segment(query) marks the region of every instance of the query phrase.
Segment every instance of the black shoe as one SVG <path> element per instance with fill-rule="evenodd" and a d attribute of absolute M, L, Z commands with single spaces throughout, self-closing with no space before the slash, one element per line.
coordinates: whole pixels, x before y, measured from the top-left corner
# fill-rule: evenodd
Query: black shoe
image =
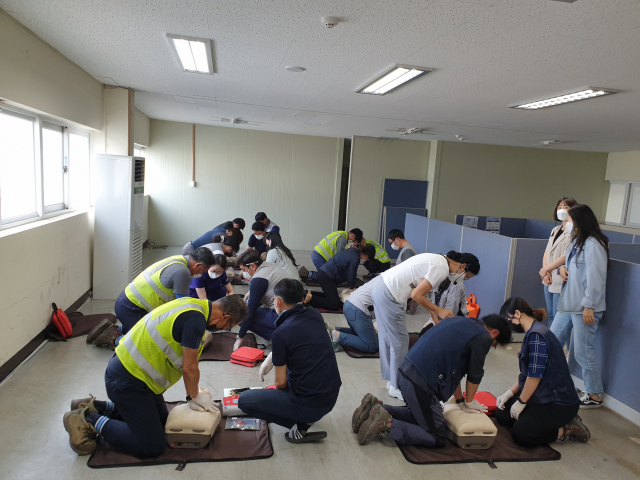
<path fill-rule="evenodd" d="M 594 399 L 586 392 L 585 391 L 583 395 L 580 399 L 580 409 L 589 409 L 598 408 L 602 406 L 602 401 L 599 401 Z"/>

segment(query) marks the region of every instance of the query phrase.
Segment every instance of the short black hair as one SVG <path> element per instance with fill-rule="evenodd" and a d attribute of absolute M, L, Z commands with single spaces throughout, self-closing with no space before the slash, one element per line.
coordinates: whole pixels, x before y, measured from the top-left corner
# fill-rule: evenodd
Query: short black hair
<path fill-rule="evenodd" d="M 508 345 L 511 341 L 511 328 L 509 323 L 507 319 L 503 316 L 496 314 L 491 314 L 481 318 L 481 320 L 487 328 L 496 329 L 500 332 L 496 339 L 498 344 L 503 345 Z"/>
<path fill-rule="evenodd" d="M 478 275 L 480 270 L 480 264 L 478 258 L 474 255 L 470 253 L 462 253 L 452 250 L 447 253 L 446 257 L 459 263 L 468 265 L 467 270 L 474 275 Z"/>
<path fill-rule="evenodd" d="M 403 239 L 405 239 L 404 235 L 402 231 L 398 229 L 393 229 L 389 232 L 388 236 L 388 240 L 394 241 L 398 238 Z"/>
<path fill-rule="evenodd" d="M 256 222 L 260 221 L 261 222 L 267 219 L 267 216 L 265 212 L 258 212 L 255 216 L 255 220 Z"/>
<path fill-rule="evenodd" d="M 349 233 L 354 234 L 357 243 L 360 243 L 364 237 L 363 235 L 363 231 L 362 230 L 358 228 L 354 228 L 349 231 Z"/>
<path fill-rule="evenodd" d="M 208 269 L 214 264 L 215 260 L 214 256 L 211 250 L 205 247 L 199 247 L 190 253 L 190 257 L 197 263 L 201 263 L 205 269 L 209 270 Z"/>
<path fill-rule="evenodd" d="M 216 303 L 219 304 L 224 315 L 230 315 L 230 323 L 231 327 L 236 326 L 242 322 L 246 316 L 247 312 L 246 305 L 241 295 L 228 295 L 217 300 Z M 212 326 L 207 326 L 207 330 L 216 330 L 216 327 Z"/>
<path fill-rule="evenodd" d="M 245 225 L 245 220 L 241 218 L 237 218 L 233 219 L 232 223 L 237 224 L 241 230 L 245 228 L 246 224 Z"/>
<path fill-rule="evenodd" d="M 292 279 L 284 279 L 279 281 L 274 288 L 274 296 L 279 296 L 286 305 L 294 305 L 302 301 L 305 293 L 303 285 L 300 281 Z"/>
<path fill-rule="evenodd" d="M 265 225 L 261 222 L 259 221 L 257 221 L 252 224 L 252 230 L 255 231 L 265 231 L 266 229 Z"/>
<path fill-rule="evenodd" d="M 360 252 L 368 257 L 368 260 L 374 260 L 376 251 L 374 246 L 369 244 L 366 244 L 361 247 Z"/>
<path fill-rule="evenodd" d="M 255 263 L 259 266 L 262 264 L 261 256 L 260 252 L 255 249 L 251 250 L 246 250 L 237 257 L 236 263 L 236 267 L 246 266 L 245 267 Z"/>

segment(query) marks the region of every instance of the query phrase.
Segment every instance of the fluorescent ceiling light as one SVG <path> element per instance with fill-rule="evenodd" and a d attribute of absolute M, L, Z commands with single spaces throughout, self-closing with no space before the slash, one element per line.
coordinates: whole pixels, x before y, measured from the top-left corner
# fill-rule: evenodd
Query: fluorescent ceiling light
<path fill-rule="evenodd" d="M 522 104 L 510 105 L 511 108 L 534 110 L 573 102 L 613 94 L 618 92 L 617 90 L 605 89 L 593 87 L 589 87 L 575 92 L 561 95 L 533 102 Z"/>
<path fill-rule="evenodd" d="M 417 67 L 402 65 L 397 65 L 390 69 L 357 91 L 357 93 L 380 95 L 384 95 L 406 83 L 432 71 L 421 67 Z"/>
<path fill-rule="evenodd" d="M 170 34 L 166 34 L 172 49 L 184 71 L 194 73 L 213 74 L 213 65 L 211 47 L 211 41 L 208 39 L 182 36 Z"/>

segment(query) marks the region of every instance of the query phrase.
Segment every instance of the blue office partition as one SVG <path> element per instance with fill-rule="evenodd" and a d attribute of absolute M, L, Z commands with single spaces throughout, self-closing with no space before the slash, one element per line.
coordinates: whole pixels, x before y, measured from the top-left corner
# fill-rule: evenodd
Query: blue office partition
<path fill-rule="evenodd" d="M 512 238 L 524 238 L 526 235 L 527 219 L 515 218 L 508 218 L 504 217 L 501 218 L 500 231 L 500 235 Z"/>
<path fill-rule="evenodd" d="M 632 263 L 640 264 L 640 244 L 626 243 L 609 243 L 610 258 L 612 259 L 619 260 Z"/>
<path fill-rule="evenodd" d="M 471 253 L 477 256 L 481 266 L 479 275 L 465 282 L 467 294 L 474 293 L 481 308 L 480 316 L 494 313 L 498 313 L 504 302 L 509 274 L 509 270 L 512 239 L 499 235 L 464 227 L 462 238 L 462 247 L 459 251 Z M 431 237 L 429 237 L 428 248 L 431 242 Z"/>
<path fill-rule="evenodd" d="M 462 227 L 458 225 L 441 221 L 430 219 L 428 231 L 426 251 L 428 253 L 436 253 L 445 254 L 451 250 L 459 251 L 460 249 L 462 232 Z"/>
<path fill-rule="evenodd" d="M 426 253 L 426 249 L 428 229 L 430 218 L 411 214 L 407 214 L 405 219 L 404 234 L 406 239 L 413 244 L 416 249 L 416 253 L 420 254 L 422 253 Z"/>
<path fill-rule="evenodd" d="M 520 297 L 527 301 L 533 308 L 547 308 L 544 295 L 544 289 L 539 272 L 541 267 L 544 254 L 548 241 L 539 239 L 517 239 L 516 242 L 511 291 L 511 296 L 515 296 Z"/>
<path fill-rule="evenodd" d="M 626 233 L 606 230 L 601 231 L 606 235 L 611 243 L 634 243 L 634 235 Z"/>
<path fill-rule="evenodd" d="M 560 223 L 551 221 L 547 221 L 532 219 L 527 219 L 526 234 L 523 238 L 538 239 L 546 239 L 548 240 L 554 227 Z"/>

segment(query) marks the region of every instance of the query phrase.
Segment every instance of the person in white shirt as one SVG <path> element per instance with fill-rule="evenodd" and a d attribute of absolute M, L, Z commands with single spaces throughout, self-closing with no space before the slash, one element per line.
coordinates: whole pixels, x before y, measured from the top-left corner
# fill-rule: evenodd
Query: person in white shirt
<path fill-rule="evenodd" d="M 298 267 L 294 257 L 290 249 L 285 246 L 280 235 L 277 231 L 270 231 L 265 238 L 265 243 L 269 249 L 266 256 L 266 262 L 274 263 L 283 268 L 292 279 L 301 281 L 298 271 Z"/>
<path fill-rule="evenodd" d="M 447 278 L 453 283 L 478 275 L 480 268 L 479 260 L 473 254 L 451 251 L 446 255 L 427 253 L 414 256 L 381 274 L 383 282 L 378 282 L 372 292 L 372 301 L 377 321 L 382 380 L 386 380 L 390 396 L 401 399 L 403 397 L 397 387 L 397 372 L 408 351 L 409 339 L 405 318 L 405 308 L 408 298 L 411 298 L 426 309 L 437 321 L 454 316 L 451 310 L 439 307 L 424 296 L 436 288 Z M 412 284 L 417 286 L 412 289 Z"/>

